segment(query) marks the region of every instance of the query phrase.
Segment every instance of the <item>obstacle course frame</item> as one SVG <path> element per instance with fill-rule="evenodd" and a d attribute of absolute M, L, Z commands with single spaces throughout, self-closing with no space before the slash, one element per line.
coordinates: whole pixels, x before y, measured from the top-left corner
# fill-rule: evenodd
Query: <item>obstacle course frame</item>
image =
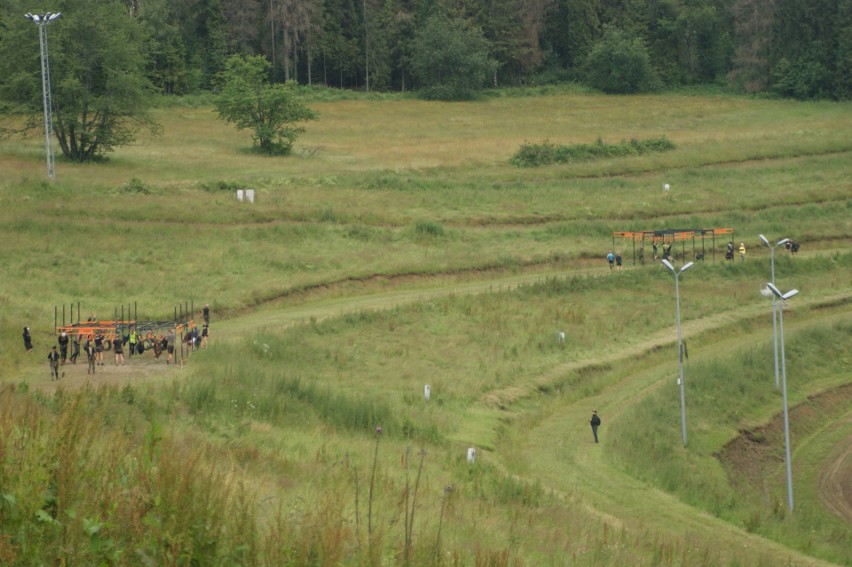
<path fill-rule="evenodd" d="M 629 240 L 632 245 L 632 265 L 636 265 L 637 261 L 643 266 L 647 258 L 646 247 L 652 247 L 655 242 L 660 248 L 660 257 L 662 257 L 662 247 L 667 244 L 672 250 L 672 255 L 687 261 L 687 243 L 691 243 L 691 261 L 705 261 L 708 252 L 705 245 L 707 240 L 711 240 L 710 254 L 715 263 L 716 257 L 716 236 L 720 237 L 720 241 L 733 244 L 734 228 L 710 228 L 708 229 L 673 229 L 612 232 L 612 249 L 617 250 L 616 239 L 620 239 L 622 243 Z M 678 257 L 677 244 L 681 244 Z M 700 250 L 696 246 L 696 242 L 700 243 Z"/>
<path fill-rule="evenodd" d="M 75 305 L 70 303 L 70 322 L 66 323 L 65 317 L 66 313 L 64 304 L 62 308 L 60 325 L 58 305 L 54 310 L 54 329 L 55 335 L 65 332 L 68 336 L 91 340 L 98 334 L 103 337 L 105 350 L 109 350 L 113 340 L 117 337 L 123 337 L 133 331 L 140 335 L 151 334 L 165 334 L 173 330 L 179 339 L 180 347 L 180 357 L 183 361 L 184 333 L 198 327 L 190 315 L 195 311 L 193 303 L 184 303 L 175 305 L 173 320 L 137 320 L 137 305 L 127 305 L 127 318 L 125 318 L 125 305 L 114 308 L 114 318 L 110 320 L 98 320 L 92 316 L 85 321 L 81 320 L 81 307 L 78 301 L 76 307 L 77 322 L 74 321 L 75 311 Z"/>

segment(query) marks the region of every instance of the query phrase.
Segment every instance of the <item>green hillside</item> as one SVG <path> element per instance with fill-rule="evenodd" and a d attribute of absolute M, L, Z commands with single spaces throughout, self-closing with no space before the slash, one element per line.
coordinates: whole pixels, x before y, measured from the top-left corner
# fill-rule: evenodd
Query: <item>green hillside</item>
<path fill-rule="evenodd" d="M 43 138 L 0 141 L 0 455 L 0 565 L 94 565 L 852 565 L 852 506 L 847 489 L 852 469 L 852 175 L 852 104 L 806 103 L 710 95 L 607 96 L 530 93 L 467 103 L 433 103 L 397 97 L 310 102 L 321 116 L 299 139 L 291 157 L 268 159 L 250 151 L 251 139 L 218 121 L 211 108 L 179 105 L 156 111 L 164 132 L 123 148 L 103 163 L 56 162 L 57 182 L 46 181 Z M 188 309 L 197 323 L 204 303 L 211 305 L 210 345 L 167 364 L 147 351 L 115 367 L 111 350 L 93 378 L 82 359 L 51 382 L 47 354 L 55 343 L 54 324 L 132 312 L 140 320 L 166 321 Z M 682 444 L 673 278 L 646 246 L 612 236 L 616 232 L 733 228 L 733 235 L 675 244 L 672 263 L 697 262 L 679 278 L 688 444 Z M 774 383 L 771 301 L 760 293 L 770 276 L 769 252 L 757 235 L 799 242 L 795 256 L 780 246 L 775 253 L 775 281 L 780 290 L 799 289 L 783 310 L 795 508 L 788 510 L 781 391 Z M 674 149 L 535 167 L 512 166 L 511 158 L 524 145 L 620 144 L 663 137 Z M 746 246 L 746 259 L 724 260 L 729 238 Z M 624 256 L 623 270 L 611 270 L 605 258 L 610 248 Z M 587 422 L 593 409 L 603 420 L 597 445 Z M 35 349 L 25 351 L 20 333 L 30 326 Z M 239 189 L 254 189 L 255 203 L 237 201 Z"/>

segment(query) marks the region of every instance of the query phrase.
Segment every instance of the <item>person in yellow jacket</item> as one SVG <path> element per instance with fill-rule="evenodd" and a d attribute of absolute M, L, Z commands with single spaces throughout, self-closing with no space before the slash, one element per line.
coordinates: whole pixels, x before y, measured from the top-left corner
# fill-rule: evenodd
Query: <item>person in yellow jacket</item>
<path fill-rule="evenodd" d="M 741 261 L 744 261 L 746 256 L 746 249 L 745 244 L 741 242 L 739 246 L 739 254 Z"/>

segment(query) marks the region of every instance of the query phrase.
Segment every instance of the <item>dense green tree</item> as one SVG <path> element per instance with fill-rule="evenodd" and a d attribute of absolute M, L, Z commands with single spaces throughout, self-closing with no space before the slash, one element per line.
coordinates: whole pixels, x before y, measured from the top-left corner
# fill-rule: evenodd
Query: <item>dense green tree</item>
<path fill-rule="evenodd" d="M 555 62 L 570 70 L 580 67 L 592 44 L 599 35 L 600 25 L 597 8 L 599 0 L 557 0 L 551 7 L 546 20 L 546 30 L 542 41 L 552 52 Z"/>
<path fill-rule="evenodd" d="M 842 29 L 843 24 L 849 25 L 849 0 L 777 0 L 768 55 L 772 90 L 782 95 L 798 98 L 843 98 L 842 74 L 837 71 L 843 66 L 844 57 L 847 61 L 850 53 L 842 53 L 842 34 L 850 32 Z M 844 20 L 843 5 L 847 14 Z"/>
<path fill-rule="evenodd" d="M 224 69 L 225 61 L 230 53 L 228 25 L 219 0 L 170 0 L 174 6 L 186 48 L 186 59 L 188 66 L 192 69 L 192 73 L 189 87 L 191 91 L 213 89 L 217 77 Z"/>
<path fill-rule="evenodd" d="M 289 153 L 298 135 L 305 129 L 295 125 L 301 122 L 318 119 L 318 114 L 299 101 L 294 83 L 272 84 L 269 80 L 271 63 L 262 56 L 244 56 L 234 55 L 227 60 L 226 69 L 222 76 L 223 84 L 215 105 L 220 118 L 236 125 L 237 129 L 252 129 L 252 137 L 257 147 L 264 153 L 271 155 Z"/>
<path fill-rule="evenodd" d="M 145 36 L 140 22 L 130 14 L 122 0 L 107 0 L 96 2 L 85 0 L 63 0 L 58 7 L 63 16 L 50 25 L 48 34 L 53 110 L 53 130 L 63 154 L 74 161 L 85 161 L 101 157 L 118 147 L 131 142 L 140 129 L 156 130 L 157 126 L 148 113 L 150 84 L 145 75 Z M 3 31 L 0 37 L 0 73 L 5 78 L 0 89 L 0 98 L 31 114 L 30 127 L 43 127 L 38 31 L 35 26 L 23 17 L 29 6 L 18 0 L 8 0 L 1 14 Z"/>
<path fill-rule="evenodd" d="M 635 93 L 649 90 L 655 87 L 657 82 L 647 49 L 641 38 L 631 37 L 628 33 L 616 28 L 607 26 L 601 39 L 594 44 L 586 60 L 586 78 L 590 85 L 607 93 Z"/>
<path fill-rule="evenodd" d="M 449 19 L 441 15 L 434 15 L 429 18 L 417 32 L 413 46 L 412 71 L 419 82 L 418 87 L 424 97 L 449 100 L 470 98 L 483 87 L 495 71 L 497 63 L 489 55 L 489 45 L 481 30 L 472 27 L 462 19 Z"/>
<path fill-rule="evenodd" d="M 176 13 L 168 0 L 146 0 L 139 10 L 139 17 L 146 31 L 148 60 L 147 75 L 155 87 L 165 94 L 186 94 L 190 89 L 190 72 L 186 59 L 186 49 Z"/>

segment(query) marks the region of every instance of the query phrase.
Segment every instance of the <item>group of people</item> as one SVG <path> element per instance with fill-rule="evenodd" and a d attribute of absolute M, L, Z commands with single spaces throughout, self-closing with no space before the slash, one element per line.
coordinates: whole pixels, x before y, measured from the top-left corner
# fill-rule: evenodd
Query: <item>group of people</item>
<path fill-rule="evenodd" d="M 175 362 L 176 329 L 170 329 L 167 333 L 156 336 L 149 330 L 144 337 L 134 329 L 123 336 L 117 334 L 111 340 L 100 332 L 95 332 L 93 336 L 85 337 L 78 335 L 73 342 L 66 331 L 61 332 L 57 340 L 57 344 L 52 347 L 47 356 L 51 372 L 51 380 L 57 380 L 65 374 L 59 369 L 67 363 L 76 364 L 82 346 L 88 362 L 87 374 L 95 374 L 97 366 L 104 366 L 104 352 L 112 347 L 115 366 L 125 365 L 125 348 L 131 357 L 143 354 L 145 350 L 152 350 L 155 358 L 159 359 L 164 350 L 167 354 L 166 359 L 167 366 Z M 202 310 L 203 324 L 201 330 L 195 327 L 188 332 L 183 339 L 188 349 L 206 348 L 208 344 L 210 311 L 209 305 L 206 304 Z M 29 327 L 23 327 L 23 338 L 25 349 L 29 352 L 33 350 L 32 338 Z M 95 317 L 91 316 L 87 322 L 96 322 Z M 67 355 L 71 346 L 71 357 Z"/>
<path fill-rule="evenodd" d="M 611 249 L 607 255 L 607 259 L 611 272 L 613 269 L 618 270 L 622 270 L 622 257 L 620 252 L 613 253 Z"/>

